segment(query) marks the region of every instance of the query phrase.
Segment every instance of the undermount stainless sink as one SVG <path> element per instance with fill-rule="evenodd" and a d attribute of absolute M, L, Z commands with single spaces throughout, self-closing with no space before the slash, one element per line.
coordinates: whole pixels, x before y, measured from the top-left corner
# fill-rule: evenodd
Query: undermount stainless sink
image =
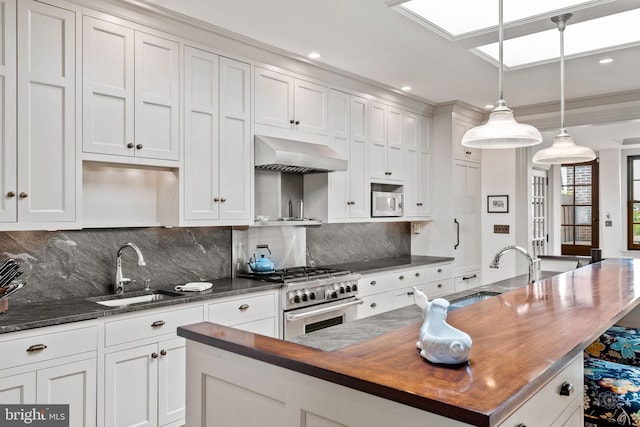
<path fill-rule="evenodd" d="M 120 307 L 146 303 L 155 301 L 171 299 L 176 297 L 185 296 L 181 294 L 172 292 L 155 290 L 157 291 L 150 291 L 133 293 L 121 295 L 113 295 L 91 298 L 89 300 L 102 305 L 112 307 Z"/>
<path fill-rule="evenodd" d="M 453 310 L 473 304 L 477 302 L 485 300 L 492 297 L 501 294 L 498 292 L 485 291 L 481 291 L 466 296 L 458 299 L 451 302 L 448 309 L 449 311 Z"/>

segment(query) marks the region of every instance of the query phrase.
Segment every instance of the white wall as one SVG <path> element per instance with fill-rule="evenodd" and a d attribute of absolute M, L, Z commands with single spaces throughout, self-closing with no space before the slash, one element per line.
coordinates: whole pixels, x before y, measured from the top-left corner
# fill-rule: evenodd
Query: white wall
<path fill-rule="evenodd" d="M 604 257 L 619 257 L 630 256 L 623 253 L 626 246 L 626 239 L 624 238 L 626 218 L 626 198 L 623 194 L 623 176 L 626 177 L 626 171 L 623 175 L 621 150 L 615 149 L 599 150 L 599 181 L 600 189 L 599 193 L 600 245 Z M 612 221 L 612 227 L 605 227 L 605 221 Z"/>
<path fill-rule="evenodd" d="M 482 231 L 481 235 L 482 242 L 481 246 L 482 250 L 482 280 L 483 284 L 505 279 L 518 275 L 516 268 L 517 264 L 517 257 L 523 256 L 514 252 L 509 252 L 502 257 L 498 269 L 488 268 L 495 254 L 503 247 L 516 244 L 516 215 L 517 211 L 516 200 L 516 149 L 507 149 L 505 150 L 482 150 L 482 217 L 481 221 Z M 509 195 L 509 213 L 487 213 L 487 195 Z M 493 225 L 509 225 L 509 234 L 493 234 Z"/>

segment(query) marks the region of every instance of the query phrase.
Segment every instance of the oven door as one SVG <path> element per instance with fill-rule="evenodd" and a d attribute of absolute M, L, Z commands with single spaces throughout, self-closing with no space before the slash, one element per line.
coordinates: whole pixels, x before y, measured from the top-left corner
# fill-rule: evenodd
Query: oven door
<path fill-rule="evenodd" d="M 283 312 L 283 332 L 285 340 L 311 332 L 351 321 L 356 320 L 357 316 L 357 306 L 364 302 L 354 297 L 342 300 Z"/>

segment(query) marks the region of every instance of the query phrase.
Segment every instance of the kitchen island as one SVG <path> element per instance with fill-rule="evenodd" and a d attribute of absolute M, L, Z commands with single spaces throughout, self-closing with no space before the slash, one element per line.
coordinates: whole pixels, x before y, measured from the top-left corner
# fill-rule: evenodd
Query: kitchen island
<path fill-rule="evenodd" d="M 420 321 L 364 341 L 329 351 L 264 337 L 209 323 L 194 324 L 179 329 L 178 334 L 188 339 L 187 358 L 187 425 L 233 425 L 214 420 L 233 420 L 251 426 L 251 413 L 255 412 L 260 425 L 288 426 L 385 425 L 481 426 L 518 425 L 521 413 L 530 425 L 553 425 L 559 417 L 570 420 L 569 426 L 582 423 L 582 350 L 594 339 L 640 303 L 640 287 L 635 286 L 634 277 L 640 273 L 640 262 L 632 260 L 606 260 L 571 272 L 560 274 L 451 312 L 447 321 L 472 336 L 473 344 L 469 363 L 458 366 L 442 366 L 431 364 L 420 357 L 415 348 Z M 565 398 L 557 393 L 564 379 L 574 384 L 575 393 Z"/>

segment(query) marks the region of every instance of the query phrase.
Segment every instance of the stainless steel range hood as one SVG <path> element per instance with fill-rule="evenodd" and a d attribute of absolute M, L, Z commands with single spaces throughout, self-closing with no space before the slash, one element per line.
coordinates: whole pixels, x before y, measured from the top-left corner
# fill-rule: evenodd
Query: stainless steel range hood
<path fill-rule="evenodd" d="M 301 174 L 308 173 L 342 171 L 347 171 L 348 161 L 340 156 L 336 151 L 324 145 L 307 143 L 293 140 L 259 135 L 255 135 L 255 168 Z"/>

